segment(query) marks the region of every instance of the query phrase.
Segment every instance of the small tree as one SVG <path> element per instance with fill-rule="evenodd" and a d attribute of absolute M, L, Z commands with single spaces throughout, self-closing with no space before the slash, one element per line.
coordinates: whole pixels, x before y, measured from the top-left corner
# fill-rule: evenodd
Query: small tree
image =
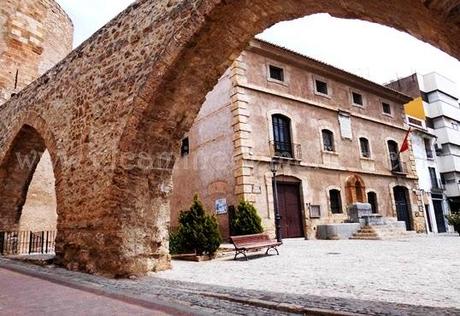
<path fill-rule="evenodd" d="M 448 220 L 449 225 L 452 225 L 454 228 L 459 234 L 460 236 L 460 212 L 456 212 L 458 213 L 452 213 L 446 216 Z"/>
<path fill-rule="evenodd" d="M 206 214 L 203 205 L 196 194 L 190 208 L 188 211 L 182 211 L 179 217 L 179 226 L 178 231 L 170 235 L 173 239 L 170 249 L 178 253 L 181 253 L 189 251 L 194 251 L 197 255 L 201 255 L 205 254 L 212 255 L 216 252 L 220 245 L 222 240 L 218 227 L 217 219 L 214 216 Z"/>
<path fill-rule="evenodd" d="M 256 209 L 253 204 L 247 201 L 242 200 L 237 207 L 237 210 L 232 217 L 231 222 L 231 230 L 232 234 L 236 236 L 241 235 L 258 234 L 263 232 L 262 221 Z"/>

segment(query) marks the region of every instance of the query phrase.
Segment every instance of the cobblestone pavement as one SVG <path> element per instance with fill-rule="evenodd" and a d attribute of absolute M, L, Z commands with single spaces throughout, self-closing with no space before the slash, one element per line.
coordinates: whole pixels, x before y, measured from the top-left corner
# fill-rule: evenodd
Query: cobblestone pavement
<path fill-rule="evenodd" d="M 158 310 L 153 310 L 130 304 L 102 296 L 60 285 L 36 278 L 2 269 L 0 269 L 0 315 L 83 315 L 88 316 L 95 315 L 153 315 L 168 315 Z"/>
<path fill-rule="evenodd" d="M 105 293 L 104 295 L 134 302 L 141 306 L 150 303 L 176 307 L 180 304 L 188 314 L 221 315 L 286 315 L 290 313 L 313 315 L 421 315 L 425 316 L 460 315 L 458 302 L 460 293 L 458 271 L 459 266 L 458 253 L 460 238 L 446 237 L 419 239 L 406 242 L 316 241 L 290 240 L 282 247 L 280 256 L 258 257 L 247 262 L 243 261 L 234 262 L 225 258 L 210 262 L 174 262 L 174 270 L 134 280 L 113 280 L 52 267 L 42 267 L 0 258 L 0 266 L 72 287 Z"/>
<path fill-rule="evenodd" d="M 284 293 L 315 295 L 325 297 L 336 297 L 443 307 L 460 307 L 460 238 L 453 234 L 434 237 L 423 236 L 397 241 L 364 241 L 356 240 L 324 241 L 286 240 L 284 245 L 280 248 L 280 256 L 258 257 L 245 261 L 233 261 L 233 258 L 222 258 L 214 261 L 198 263 L 181 261 L 173 261 L 173 270 L 158 273 L 157 277 L 173 280 L 194 282 Z"/>

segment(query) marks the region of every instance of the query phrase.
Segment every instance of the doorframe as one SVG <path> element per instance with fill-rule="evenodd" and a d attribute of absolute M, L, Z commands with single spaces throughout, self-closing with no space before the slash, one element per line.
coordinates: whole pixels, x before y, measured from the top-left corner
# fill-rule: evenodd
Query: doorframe
<path fill-rule="evenodd" d="M 299 204 L 300 208 L 301 224 L 302 235 L 305 239 L 306 237 L 306 233 L 307 229 L 306 224 L 306 219 L 304 203 L 303 185 L 303 181 L 300 179 L 296 177 L 287 175 L 277 175 L 276 177 L 277 185 L 285 183 L 285 184 L 292 185 L 296 185 L 298 190 Z M 273 193 L 273 189 L 272 187 L 272 191 Z"/>
<path fill-rule="evenodd" d="M 415 224 L 412 212 L 412 204 L 410 194 L 410 190 L 407 186 L 399 184 L 394 184 L 391 189 L 392 201 L 394 212 L 395 217 L 398 218 L 396 202 L 395 189 L 398 187 L 404 189 L 405 197 L 406 201 L 407 209 L 409 224 L 409 231 L 415 231 Z"/>

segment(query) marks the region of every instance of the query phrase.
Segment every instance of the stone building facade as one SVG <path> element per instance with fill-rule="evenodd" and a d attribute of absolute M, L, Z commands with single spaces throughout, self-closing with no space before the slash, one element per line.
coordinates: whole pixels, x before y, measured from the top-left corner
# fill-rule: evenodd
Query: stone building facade
<path fill-rule="evenodd" d="M 0 5 L 0 105 L 51 68 L 61 60 L 72 50 L 73 36 L 73 25 L 71 20 L 61 7 L 53 0 L 1 0 Z M 19 218 L 19 230 L 35 231 L 52 230 L 56 229 L 57 216 L 56 209 L 56 198 L 53 169 L 49 153 L 46 151 L 41 158 L 29 186 L 26 200 Z"/>
<path fill-rule="evenodd" d="M 182 143 L 181 155 L 173 172 L 174 191 L 171 200 L 171 227 L 177 226 L 178 212 L 188 207 L 194 194 L 198 193 L 209 211 L 220 213 L 220 205 L 236 205 L 241 198 L 254 202 L 267 231 L 274 232 L 274 210 L 271 161 L 275 159 L 281 165 L 276 177 L 284 237 L 317 238 L 317 225 L 349 221 L 348 207 L 357 203 L 370 203 L 375 213 L 405 221 L 409 230 L 425 231 L 423 204 L 417 182 L 414 157 L 411 150 L 397 154 L 407 132 L 403 105 L 412 99 L 408 96 L 307 57 L 259 40 L 254 40 L 226 72 L 208 95 L 192 128 Z M 217 215 L 224 236 L 229 237 L 228 213 Z"/>

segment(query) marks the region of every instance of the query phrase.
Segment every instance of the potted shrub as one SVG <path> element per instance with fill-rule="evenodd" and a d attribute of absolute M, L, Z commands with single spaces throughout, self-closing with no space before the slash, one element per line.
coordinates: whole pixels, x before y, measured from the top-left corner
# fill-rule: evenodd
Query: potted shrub
<path fill-rule="evenodd" d="M 237 207 L 237 210 L 234 211 L 231 218 L 231 234 L 234 236 L 246 235 L 262 233 L 263 232 L 262 221 L 256 209 L 253 204 L 247 201 L 240 201 Z"/>
<path fill-rule="evenodd" d="M 460 236 L 460 212 L 456 212 L 458 213 L 452 213 L 446 216 L 448 221 L 449 225 L 452 225 L 454 228 L 459 234 Z"/>
<path fill-rule="evenodd" d="M 174 256 L 177 258 L 197 261 L 208 260 L 214 256 L 222 241 L 218 226 L 217 219 L 212 215 L 207 214 L 202 204 L 196 194 L 189 210 L 180 212 L 179 221 L 179 226 L 177 230 L 170 233 L 170 250 L 172 254 L 184 254 L 180 256 Z"/>

